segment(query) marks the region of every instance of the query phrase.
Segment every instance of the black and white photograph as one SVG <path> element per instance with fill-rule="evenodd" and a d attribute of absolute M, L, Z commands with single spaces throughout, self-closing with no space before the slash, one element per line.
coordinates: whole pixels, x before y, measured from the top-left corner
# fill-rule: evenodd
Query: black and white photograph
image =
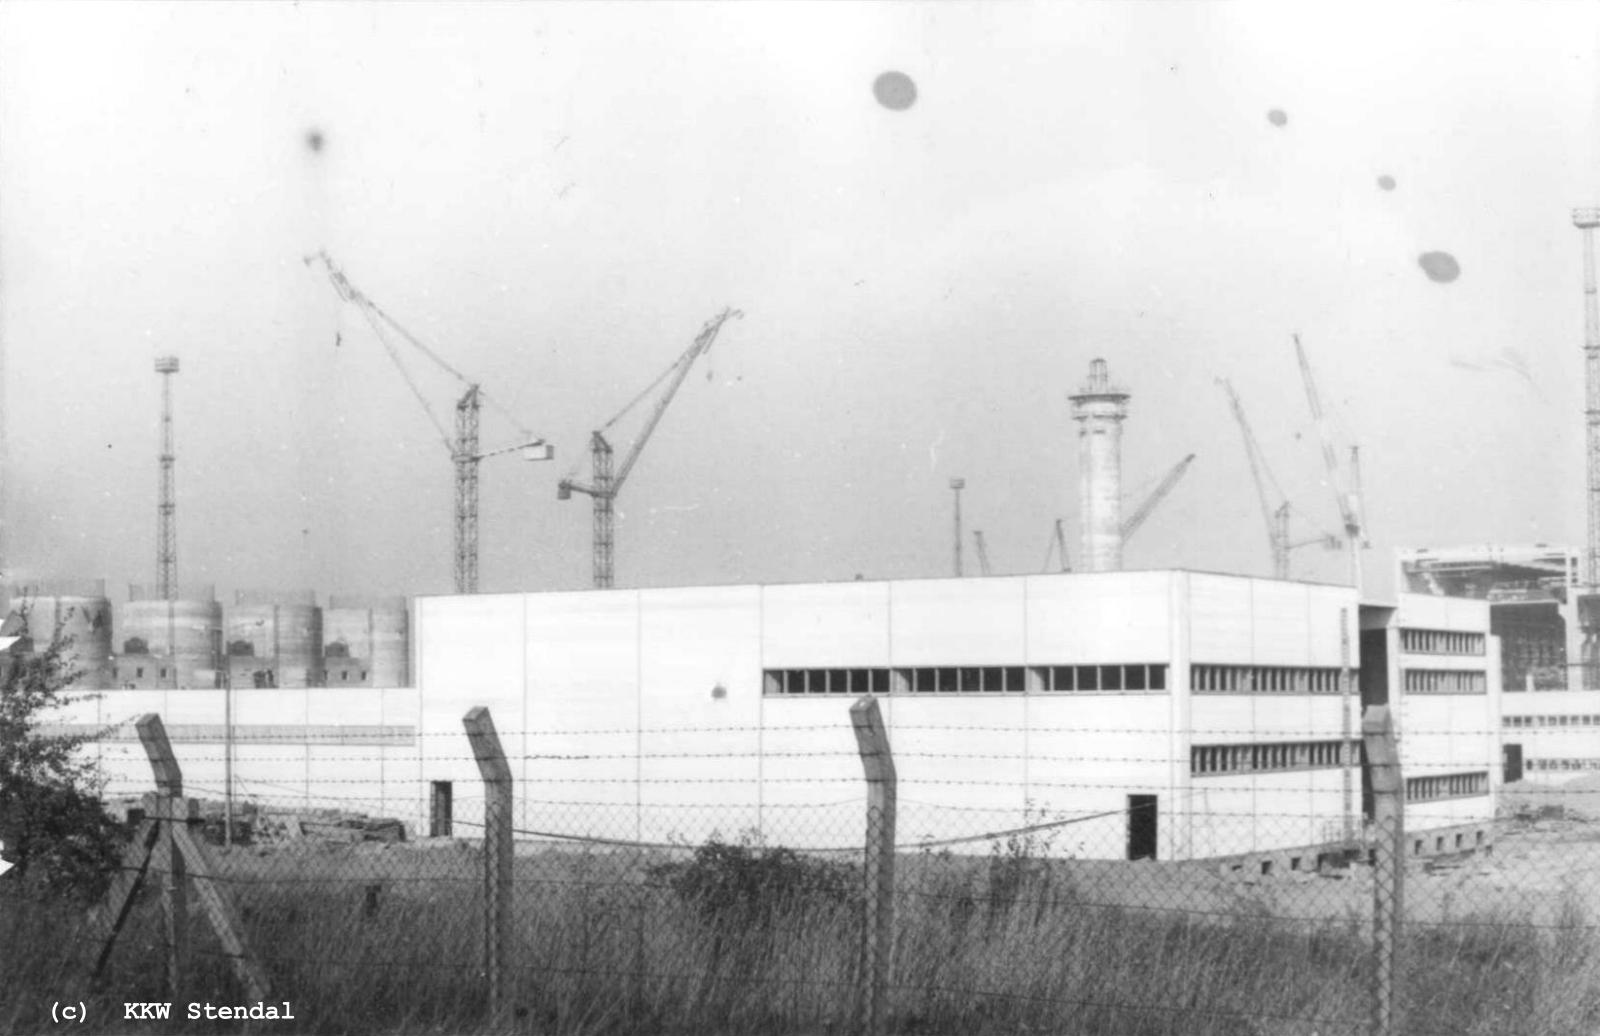
<path fill-rule="evenodd" d="M 1600 3 L 851 0 L 249 0 L 0 2 L 0 1033 L 414 1036 L 1593 1036 L 1600 1015 Z"/>

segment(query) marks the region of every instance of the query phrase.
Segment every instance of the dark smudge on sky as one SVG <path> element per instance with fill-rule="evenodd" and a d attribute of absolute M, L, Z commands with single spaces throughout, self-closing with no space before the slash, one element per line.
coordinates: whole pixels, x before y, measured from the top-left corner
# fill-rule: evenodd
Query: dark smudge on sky
<path fill-rule="evenodd" d="M 1286 125 L 1288 120 L 1287 114 L 1282 109 L 1272 109 L 1267 114 L 1268 120 L 1275 126 L 1282 127 Z"/>
<path fill-rule="evenodd" d="M 916 87 L 912 79 L 904 73 L 897 71 L 886 71 L 878 76 L 873 84 L 873 92 L 879 103 L 889 109 L 899 111 L 908 109 L 915 102 L 917 95 Z"/>
<path fill-rule="evenodd" d="M 1424 253 L 1418 257 L 1418 263 L 1429 278 L 1437 283 L 1449 283 L 1457 279 L 1461 273 L 1459 264 L 1453 256 L 1446 252 L 1434 251 Z"/>
<path fill-rule="evenodd" d="M 1393 191 L 1396 186 L 1396 180 L 1391 176 L 1387 175 L 1383 175 L 1377 178 L 1377 183 L 1380 188 L 1386 191 Z"/>

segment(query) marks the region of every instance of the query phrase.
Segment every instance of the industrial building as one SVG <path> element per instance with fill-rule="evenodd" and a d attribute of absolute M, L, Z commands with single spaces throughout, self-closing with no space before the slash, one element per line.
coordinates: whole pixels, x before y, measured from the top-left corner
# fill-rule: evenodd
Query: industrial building
<path fill-rule="evenodd" d="M 1503 740 L 1503 768 L 1506 780 L 1560 781 L 1600 769 L 1600 672 L 1594 660 L 1594 637 L 1587 634 L 1577 551 L 1540 544 L 1529 546 L 1486 546 L 1406 549 L 1397 552 L 1400 584 L 1418 593 L 1476 598 L 1489 610 L 1491 630 L 1501 643 L 1503 700 L 1498 722 Z"/>
<path fill-rule="evenodd" d="M 416 688 L 176 690 L 106 695 L 77 707 L 75 722 L 121 725 L 143 710 L 161 712 L 193 786 L 219 788 L 231 695 L 235 771 L 247 793 L 317 805 L 356 800 L 428 831 L 442 794 L 458 821 L 473 821 L 480 780 L 460 727 L 469 707 L 490 707 L 517 778 L 519 828 L 565 831 L 581 816 L 586 832 L 657 841 L 755 829 L 800 847 L 832 846 L 859 836 L 860 811 L 822 827 L 795 826 L 795 809 L 827 785 L 845 800 L 864 795 L 847 709 L 858 694 L 879 695 L 905 798 L 939 804 L 941 837 L 978 834 L 1040 815 L 1085 818 L 1072 832 L 1083 856 L 1173 859 L 1281 855 L 1307 859 L 1360 833 L 1364 786 L 1357 743 L 1362 702 L 1393 706 L 1407 779 L 1408 825 L 1420 853 L 1483 845 L 1498 789 L 1499 657 L 1484 603 L 1403 593 L 1393 605 L 1359 605 L 1353 588 L 1164 569 L 1012 577 L 431 597 L 416 600 Z M 149 765 L 126 727 L 98 747 L 116 792 L 146 789 Z"/>

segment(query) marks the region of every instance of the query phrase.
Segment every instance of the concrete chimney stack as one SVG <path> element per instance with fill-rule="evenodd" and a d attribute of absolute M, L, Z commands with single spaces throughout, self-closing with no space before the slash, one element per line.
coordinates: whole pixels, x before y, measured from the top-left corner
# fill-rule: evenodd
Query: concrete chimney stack
<path fill-rule="evenodd" d="M 1080 566 L 1083 571 L 1116 571 L 1122 567 L 1121 459 L 1120 444 L 1122 425 L 1127 416 L 1129 393 L 1110 382 L 1106 362 L 1096 357 L 1091 363 L 1088 380 L 1071 399 L 1073 420 L 1079 425 L 1079 506 L 1081 537 Z"/>

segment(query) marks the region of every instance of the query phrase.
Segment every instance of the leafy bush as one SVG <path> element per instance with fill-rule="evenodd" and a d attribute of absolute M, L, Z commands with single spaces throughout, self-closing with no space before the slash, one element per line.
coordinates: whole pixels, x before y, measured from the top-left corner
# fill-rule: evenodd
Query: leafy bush
<path fill-rule="evenodd" d="M 18 655 L 0 656 L 0 834 L 6 860 L 16 867 L 6 880 L 34 894 L 92 899 L 102 895 L 114 873 L 124 837 L 122 829 L 104 810 L 98 797 L 103 784 L 94 761 L 81 758 L 78 750 L 97 735 L 55 736 L 40 730 L 41 720 L 52 710 L 75 699 L 68 690 L 79 674 L 65 654 L 70 642 L 58 626 L 44 650 Z"/>
<path fill-rule="evenodd" d="M 748 832 L 733 844 L 714 836 L 694 850 L 691 860 L 653 865 L 648 869 L 649 877 L 670 887 L 679 897 L 696 908 L 704 920 L 716 924 L 769 925 L 781 908 L 807 908 L 821 903 L 846 904 L 859 898 L 862 878 L 859 867 L 840 861 L 802 855 L 788 848 L 762 846 L 754 835 Z"/>

